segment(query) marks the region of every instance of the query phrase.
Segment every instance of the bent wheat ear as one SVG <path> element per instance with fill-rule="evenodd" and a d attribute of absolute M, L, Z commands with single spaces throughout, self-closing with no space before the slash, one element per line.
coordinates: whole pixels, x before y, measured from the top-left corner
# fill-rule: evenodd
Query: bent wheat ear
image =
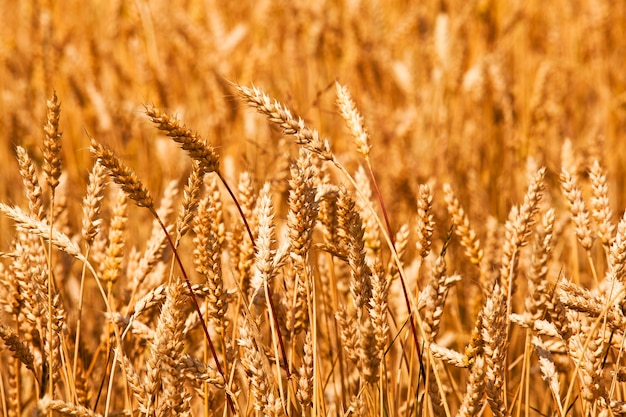
<path fill-rule="evenodd" d="M 309 128 L 301 118 L 297 118 L 293 116 L 289 109 L 276 100 L 273 100 L 261 90 L 255 87 L 251 88 L 239 85 L 235 85 L 242 98 L 249 106 L 256 108 L 258 112 L 266 115 L 271 122 L 281 127 L 284 134 L 294 136 L 297 144 L 301 145 L 306 149 L 317 154 L 323 159 L 329 161 L 334 161 L 335 159 L 327 140 L 323 140 L 317 130 Z"/>
<path fill-rule="evenodd" d="M 164 112 L 161 111 L 152 106 L 146 105 L 146 113 L 152 122 L 156 124 L 158 129 L 163 131 L 176 142 L 180 144 L 182 148 L 188 152 L 192 159 L 196 160 L 200 166 L 201 175 L 207 173 L 214 172 L 219 170 L 219 159 L 212 146 L 209 145 L 204 138 L 193 132 L 178 120 Z"/>
<path fill-rule="evenodd" d="M 91 146 L 90 150 L 100 163 L 107 168 L 114 182 L 121 186 L 122 190 L 139 206 L 148 208 L 154 211 L 154 203 L 151 195 L 148 190 L 141 182 L 133 170 L 121 162 L 115 155 L 111 149 L 97 142 L 94 138 L 90 138 L 91 142 Z"/>
<path fill-rule="evenodd" d="M 50 240 L 52 244 L 62 251 L 87 264 L 87 260 L 82 254 L 78 246 L 66 235 L 60 232 L 56 229 L 52 229 L 52 234 L 50 226 L 47 222 L 38 219 L 27 214 L 19 208 L 10 206 L 0 203 L 0 211 L 17 223 L 16 224 L 17 227 L 42 238 L 46 240 Z"/>

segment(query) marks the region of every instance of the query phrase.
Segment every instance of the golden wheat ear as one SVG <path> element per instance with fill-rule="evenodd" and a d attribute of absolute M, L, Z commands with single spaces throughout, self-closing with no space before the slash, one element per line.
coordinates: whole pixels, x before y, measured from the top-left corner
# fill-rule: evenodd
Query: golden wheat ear
<path fill-rule="evenodd" d="M 219 158 L 213 147 L 202 137 L 189 129 L 176 118 L 169 115 L 150 105 L 145 106 L 146 113 L 150 119 L 156 126 L 177 143 L 181 145 L 181 148 L 188 152 L 191 158 L 198 163 L 202 174 L 219 171 Z"/>
<path fill-rule="evenodd" d="M 140 180 L 133 170 L 120 161 L 115 155 L 111 149 L 99 143 L 93 137 L 89 137 L 91 145 L 90 150 L 92 154 L 97 160 L 101 164 L 108 170 L 112 180 L 121 187 L 124 192 L 140 207 L 145 207 L 154 212 L 154 202 L 150 193 Z"/>

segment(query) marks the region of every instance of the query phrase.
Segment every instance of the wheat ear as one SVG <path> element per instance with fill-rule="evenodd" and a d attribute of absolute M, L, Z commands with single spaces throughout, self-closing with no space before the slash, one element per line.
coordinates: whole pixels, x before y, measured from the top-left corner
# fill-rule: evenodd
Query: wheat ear
<path fill-rule="evenodd" d="M 47 102 L 47 122 L 44 128 L 45 136 L 44 140 L 43 153 L 44 163 L 43 167 L 47 182 L 53 192 L 59 183 L 59 179 L 61 174 L 61 159 L 60 155 L 61 147 L 61 140 L 62 134 L 59 129 L 60 105 L 55 90 L 52 96 Z"/>

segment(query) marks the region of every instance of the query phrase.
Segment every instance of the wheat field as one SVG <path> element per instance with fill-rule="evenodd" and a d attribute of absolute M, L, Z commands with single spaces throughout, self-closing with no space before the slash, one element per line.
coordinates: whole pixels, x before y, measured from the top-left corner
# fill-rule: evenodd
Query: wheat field
<path fill-rule="evenodd" d="M 603 0 L 507 1 L 499 0 L 204 1 L 26 1 L 0 2 L 0 330 L 0 409 L 3 416 L 517 416 L 609 416 L 626 414 L 626 144 L 626 2 Z"/>

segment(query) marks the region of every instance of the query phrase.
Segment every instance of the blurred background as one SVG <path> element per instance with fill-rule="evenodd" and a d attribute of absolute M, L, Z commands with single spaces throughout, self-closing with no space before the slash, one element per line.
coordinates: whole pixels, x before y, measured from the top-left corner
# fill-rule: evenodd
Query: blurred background
<path fill-rule="evenodd" d="M 605 0 L 566 0 L 542 1 L 466 0 L 226 1 L 211 0 L 165 1 L 24 0 L 0 2 L 0 200 L 14 205 L 23 201 L 21 182 L 13 154 L 17 143 L 40 161 L 47 100 L 55 89 L 62 104 L 63 153 L 67 196 L 81 198 L 91 162 L 86 132 L 117 150 L 155 194 L 160 194 L 166 179 L 181 178 L 189 169 L 188 157 L 151 125 L 144 114 L 144 104 L 152 104 L 175 115 L 217 147 L 225 175 L 236 182 L 238 171 L 249 170 L 260 183 L 269 179 L 277 187 L 285 187 L 289 158 L 298 148 L 239 100 L 231 83 L 257 86 L 279 100 L 328 138 L 340 161 L 353 171 L 362 162 L 336 109 L 335 80 L 349 88 L 371 136 L 372 162 L 396 228 L 414 212 L 416 185 L 429 181 L 439 194 L 443 182 L 451 182 L 471 219 L 479 224 L 490 214 L 503 222 L 512 204 L 520 202 L 527 183 L 527 173 L 544 164 L 549 169 L 548 180 L 558 193 L 558 176 L 564 151 L 583 177 L 594 158 L 608 170 L 611 202 L 618 216 L 626 204 L 624 143 L 626 128 L 626 2 Z"/>

